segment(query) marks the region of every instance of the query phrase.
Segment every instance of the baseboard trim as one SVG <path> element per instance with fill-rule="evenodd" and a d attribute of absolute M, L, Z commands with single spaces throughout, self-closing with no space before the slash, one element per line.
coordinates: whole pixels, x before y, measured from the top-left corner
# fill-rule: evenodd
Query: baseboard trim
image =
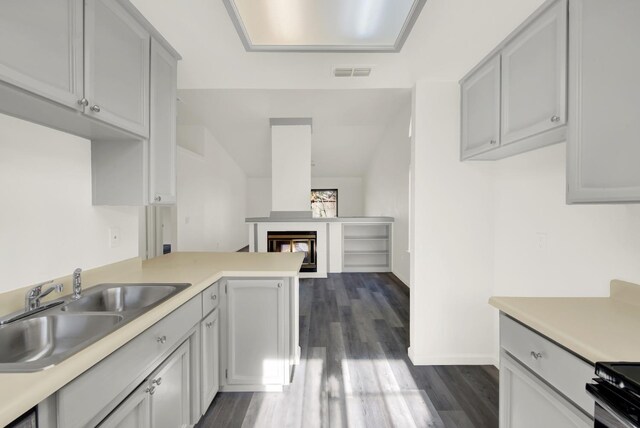
<path fill-rule="evenodd" d="M 417 366 L 440 365 L 487 365 L 498 366 L 498 362 L 493 355 L 446 355 L 442 356 L 416 355 L 412 352 L 411 347 L 408 350 L 408 355 L 412 363 Z"/>

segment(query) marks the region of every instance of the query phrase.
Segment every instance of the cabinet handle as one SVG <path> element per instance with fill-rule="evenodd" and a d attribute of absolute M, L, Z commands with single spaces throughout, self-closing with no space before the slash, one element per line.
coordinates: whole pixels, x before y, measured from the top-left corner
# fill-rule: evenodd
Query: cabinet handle
<path fill-rule="evenodd" d="M 166 336 L 163 335 L 163 336 L 156 337 L 158 338 L 156 339 L 158 343 L 164 344 L 166 341 L 167 340 Z"/>
<path fill-rule="evenodd" d="M 282 283 L 278 283 L 277 287 L 280 288 L 282 288 Z"/>
<path fill-rule="evenodd" d="M 90 110 L 96 113 L 98 113 L 102 110 L 101 109 L 99 105 L 94 105 L 90 107 Z"/>
<path fill-rule="evenodd" d="M 543 357 L 542 353 L 533 351 L 531 351 L 530 356 L 535 360 L 537 360 Z"/>
<path fill-rule="evenodd" d="M 162 378 L 160 377 L 157 379 L 152 380 L 152 385 L 160 385 L 162 381 Z"/>
<path fill-rule="evenodd" d="M 553 116 L 552 116 L 550 120 L 551 120 L 551 122 L 555 123 L 559 122 L 561 118 L 559 116 L 555 115 Z"/>
<path fill-rule="evenodd" d="M 82 106 L 88 106 L 89 103 L 87 99 L 86 98 L 82 98 L 82 99 L 77 101 L 78 104 Z"/>
<path fill-rule="evenodd" d="M 217 300 L 217 296 L 216 294 L 212 294 L 211 296 L 211 300 Z"/>
<path fill-rule="evenodd" d="M 209 328 L 213 326 L 213 322 L 207 322 L 206 325 L 207 328 Z"/>
<path fill-rule="evenodd" d="M 155 391 L 155 386 L 150 386 L 152 387 L 147 387 L 145 390 L 145 392 L 150 393 L 148 394 L 153 395 Z"/>
<path fill-rule="evenodd" d="M 490 145 L 494 145 L 498 142 L 495 140 L 491 140 L 490 143 Z"/>
<path fill-rule="evenodd" d="M 157 196 L 153 199 L 157 202 L 160 202 L 162 200 L 161 196 Z"/>

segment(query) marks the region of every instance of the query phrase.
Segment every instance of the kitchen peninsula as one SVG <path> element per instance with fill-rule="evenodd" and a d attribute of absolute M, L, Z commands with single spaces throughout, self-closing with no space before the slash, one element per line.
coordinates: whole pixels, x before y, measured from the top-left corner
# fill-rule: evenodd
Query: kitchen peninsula
<path fill-rule="evenodd" d="M 160 402 L 175 388 L 185 395 L 167 410 L 156 404 L 154 411 L 168 412 L 187 426 L 196 424 L 218 390 L 280 390 L 289 382 L 292 366 L 299 359 L 298 334 L 298 272 L 303 258 L 300 254 L 213 253 L 173 253 L 150 260 L 133 259 L 87 271 L 84 276 L 83 293 L 91 294 L 91 287 L 101 283 L 133 284 L 190 283 L 189 287 L 96 342 L 58 364 L 36 372 L 0 373 L 0 426 L 4 426 L 34 406 L 38 406 L 40 427 L 96 425 L 102 421 L 108 426 L 133 417 L 144 417 L 153 421 L 158 415 L 145 415 L 153 401 Z M 25 289 L 0 295 L 0 311 L 3 315 L 19 308 Z M 71 277 L 58 279 L 69 294 Z M 249 355 L 243 350 L 246 346 L 253 347 Z M 54 308 L 41 313 L 64 310 Z"/>

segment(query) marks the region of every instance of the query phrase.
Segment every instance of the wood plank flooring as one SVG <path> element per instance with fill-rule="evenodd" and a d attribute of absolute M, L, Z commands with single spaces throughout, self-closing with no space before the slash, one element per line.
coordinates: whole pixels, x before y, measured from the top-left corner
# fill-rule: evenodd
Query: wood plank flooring
<path fill-rule="evenodd" d="M 331 274 L 328 279 L 303 279 L 300 284 L 300 343 L 302 350 L 301 364 L 297 366 L 290 387 L 284 393 L 219 393 L 199 424 L 198 428 L 221 427 L 288 427 L 297 428 L 320 427 L 498 427 L 498 371 L 490 366 L 414 366 L 407 357 L 409 330 L 409 290 L 391 274 Z"/>

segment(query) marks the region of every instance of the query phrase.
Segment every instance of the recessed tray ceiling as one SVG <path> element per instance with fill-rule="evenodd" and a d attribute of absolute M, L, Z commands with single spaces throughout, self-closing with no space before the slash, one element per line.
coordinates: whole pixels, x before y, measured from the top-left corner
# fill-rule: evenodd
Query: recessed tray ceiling
<path fill-rule="evenodd" d="M 305 51 L 396 52 L 400 50 L 426 0 L 223 0 L 247 51 Z"/>

